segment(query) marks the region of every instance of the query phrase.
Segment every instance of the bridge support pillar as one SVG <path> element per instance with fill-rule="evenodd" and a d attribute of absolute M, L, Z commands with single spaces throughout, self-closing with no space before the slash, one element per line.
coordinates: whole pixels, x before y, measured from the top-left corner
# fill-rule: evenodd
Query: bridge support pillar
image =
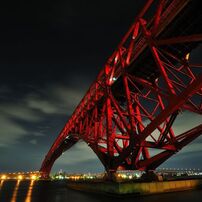
<path fill-rule="evenodd" d="M 146 171 L 142 176 L 141 179 L 144 181 L 150 181 L 148 182 L 153 181 L 163 181 L 163 180 L 162 176 L 156 173 L 152 170 L 150 170 Z"/>
<path fill-rule="evenodd" d="M 116 171 L 117 170 L 108 170 L 105 175 L 104 179 L 107 181 L 116 181 L 116 175 L 115 177 Z"/>

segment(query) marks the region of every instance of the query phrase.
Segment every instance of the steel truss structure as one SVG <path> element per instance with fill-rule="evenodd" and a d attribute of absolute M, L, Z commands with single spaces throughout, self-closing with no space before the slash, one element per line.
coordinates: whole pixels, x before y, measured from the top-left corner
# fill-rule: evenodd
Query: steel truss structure
<path fill-rule="evenodd" d="M 153 170 L 189 143 L 202 134 L 202 124 L 199 125 L 181 134 L 176 134 L 172 126 L 178 116 L 185 111 L 202 114 L 202 66 L 199 64 L 192 64 L 191 60 L 192 52 L 198 46 L 202 40 L 202 25 L 199 24 L 202 20 L 199 9 L 200 2 L 195 0 L 148 0 L 119 45 L 99 74 L 97 78 L 81 101 L 55 141 L 44 160 L 41 169 L 45 176 L 48 176 L 54 162 L 61 154 L 81 139 L 85 141 L 92 149 L 96 154 L 108 172 L 112 172 L 121 169 Z M 151 149 L 155 149 L 159 151 L 157 154 L 152 154 Z"/>

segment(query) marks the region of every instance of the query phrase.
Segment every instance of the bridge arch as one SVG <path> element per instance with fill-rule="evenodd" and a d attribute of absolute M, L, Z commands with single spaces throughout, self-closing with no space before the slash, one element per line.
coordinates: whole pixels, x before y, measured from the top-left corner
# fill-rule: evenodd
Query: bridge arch
<path fill-rule="evenodd" d="M 41 170 L 47 177 L 55 160 L 65 151 L 75 144 L 79 139 L 83 139 L 91 147 L 103 164 L 108 173 L 115 171 L 120 167 L 124 169 L 153 170 L 189 143 L 202 134 L 202 124 L 188 130 L 182 134 L 176 135 L 172 127 L 176 119 L 182 111 L 188 111 L 198 114 L 202 114 L 202 65 L 191 63 L 192 51 L 198 47 L 202 40 L 202 29 L 201 25 L 202 17 L 200 14 L 200 3 L 196 0 L 174 0 L 168 1 L 160 0 L 157 5 L 155 0 L 148 0 L 121 42 L 98 75 L 95 81 L 90 87 L 86 94 L 79 104 L 61 132 L 46 156 L 42 165 Z M 161 153 L 151 157 L 148 148 L 155 148 L 163 150 Z M 157 7 L 154 10 L 152 6 Z M 183 33 L 179 32 L 183 29 Z"/>

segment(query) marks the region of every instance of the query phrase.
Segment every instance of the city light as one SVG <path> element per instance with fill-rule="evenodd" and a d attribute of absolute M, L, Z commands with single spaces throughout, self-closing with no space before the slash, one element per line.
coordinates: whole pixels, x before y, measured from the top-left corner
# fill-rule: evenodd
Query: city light
<path fill-rule="evenodd" d="M 31 175 L 31 179 L 34 180 L 38 179 L 37 178 L 37 176 L 35 175 Z"/>
<path fill-rule="evenodd" d="M 18 180 L 22 180 L 23 178 L 23 176 L 22 175 L 18 175 Z"/>
<path fill-rule="evenodd" d="M 31 180 L 38 180 L 40 178 L 41 174 L 39 171 L 34 171 L 30 172 L 16 172 L 10 173 L 12 172 L 6 173 L 0 173 L 0 180 L 24 180 L 22 179 Z"/>
<path fill-rule="evenodd" d="M 162 176 L 164 180 L 169 179 L 176 179 L 190 177 L 202 176 L 202 170 L 197 168 L 187 169 L 186 167 L 185 169 L 179 168 L 161 168 L 154 171 L 157 174 L 155 175 Z M 51 181 L 52 180 L 59 180 L 78 181 L 104 181 L 106 178 L 106 173 L 75 173 L 69 174 L 65 172 L 59 172 L 54 174 L 50 176 Z M 8 180 L 19 180 L 17 181 L 26 180 L 32 180 L 30 181 L 40 180 L 42 176 L 40 172 L 22 172 L 18 173 L 18 174 L 14 172 L 15 173 L 1 173 L 0 175 L 0 179 L 1 181 Z M 128 171 L 119 171 L 115 173 L 113 177 L 115 181 L 123 182 L 124 181 L 130 181 L 141 180 L 142 176 L 145 173 L 141 171 L 126 170 Z"/>
<path fill-rule="evenodd" d="M 2 175 L 1 178 L 1 180 L 4 180 L 8 177 L 6 175 Z"/>

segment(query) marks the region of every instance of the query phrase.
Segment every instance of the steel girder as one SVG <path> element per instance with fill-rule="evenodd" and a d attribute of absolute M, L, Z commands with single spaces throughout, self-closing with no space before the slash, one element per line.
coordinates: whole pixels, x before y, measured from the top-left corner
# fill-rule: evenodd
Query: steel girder
<path fill-rule="evenodd" d="M 187 35 L 181 35 L 176 26 L 171 25 L 181 25 L 187 18 L 189 10 L 197 9 L 197 1 L 191 0 L 160 0 L 157 5 L 155 0 L 148 0 L 144 7 L 136 18 L 130 29 L 125 36 L 100 73 L 95 81 L 90 87 L 88 91 L 55 141 L 43 162 L 41 169 L 44 175 L 48 175 L 55 160 L 60 156 L 62 152 L 81 139 L 87 143 L 97 155 L 108 172 L 120 169 L 124 169 L 153 170 L 178 151 L 202 134 L 202 124 L 181 134 L 176 134 L 172 126 L 180 112 L 188 111 L 199 114 L 202 114 L 202 82 L 201 65 L 190 63 L 191 51 L 198 45 L 202 39 L 202 34 L 198 33 L 198 30 L 191 29 L 184 25 Z M 155 155 L 151 155 L 151 147 L 160 151 Z M 64 143 L 70 136 L 67 148 Z M 157 9 L 151 8 L 154 4 Z"/>

